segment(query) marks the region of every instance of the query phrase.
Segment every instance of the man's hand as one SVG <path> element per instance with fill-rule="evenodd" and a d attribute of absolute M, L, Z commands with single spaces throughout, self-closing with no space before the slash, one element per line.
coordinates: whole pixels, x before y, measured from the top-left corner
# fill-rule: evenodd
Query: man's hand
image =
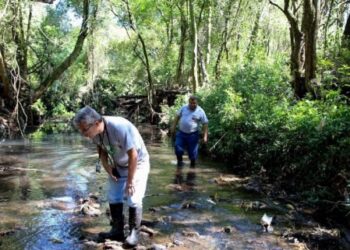
<path fill-rule="evenodd" d="M 203 127 L 203 143 L 206 144 L 207 144 L 208 140 L 208 124 L 204 124 Z"/>
<path fill-rule="evenodd" d="M 120 176 L 117 169 L 114 167 L 110 166 L 111 168 L 111 176 L 116 182 Z"/>
<path fill-rule="evenodd" d="M 206 144 L 207 144 L 208 141 L 207 136 L 208 135 L 204 135 L 203 138 L 203 143 Z"/>
<path fill-rule="evenodd" d="M 114 181 L 118 181 L 118 178 L 116 176 L 112 175 L 110 175 Z"/>
<path fill-rule="evenodd" d="M 125 191 L 127 196 L 132 196 L 134 194 L 135 190 L 135 188 L 133 184 L 128 182 L 127 182 Z"/>

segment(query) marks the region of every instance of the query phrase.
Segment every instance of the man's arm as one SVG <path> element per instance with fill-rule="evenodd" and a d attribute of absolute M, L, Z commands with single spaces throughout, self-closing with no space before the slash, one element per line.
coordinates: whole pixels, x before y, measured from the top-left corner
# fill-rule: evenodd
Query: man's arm
<path fill-rule="evenodd" d="M 172 129 L 171 130 L 171 134 L 174 136 L 176 132 L 176 127 L 178 123 L 179 119 L 180 121 L 180 116 L 178 115 L 176 115 L 173 125 Z"/>
<path fill-rule="evenodd" d="M 203 142 L 206 143 L 207 143 L 208 139 L 208 124 L 206 123 L 207 124 L 203 124 Z"/>
<path fill-rule="evenodd" d="M 113 174 L 112 171 L 112 167 L 108 162 L 108 154 L 99 146 L 97 146 L 97 150 L 100 158 L 101 163 L 105 170 L 112 178 L 117 179 Z"/>
<path fill-rule="evenodd" d="M 137 160 L 138 154 L 135 148 L 131 148 L 131 149 L 127 151 L 128 157 L 128 170 L 127 185 L 126 189 L 127 195 L 131 196 L 133 194 L 135 190 L 134 191 L 133 179 L 136 171 L 137 165 Z"/>

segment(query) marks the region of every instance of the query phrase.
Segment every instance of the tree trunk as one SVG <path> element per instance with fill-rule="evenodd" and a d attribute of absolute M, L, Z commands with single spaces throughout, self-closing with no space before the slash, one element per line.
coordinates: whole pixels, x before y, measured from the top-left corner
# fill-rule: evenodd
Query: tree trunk
<path fill-rule="evenodd" d="M 145 59 L 147 75 L 149 84 L 148 93 L 148 100 L 149 102 L 153 107 L 156 106 L 154 95 L 154 90 L 153 81 L 152 77 L 151 72 L 149 61 L 146 47 L 145 43 L 141 35 L 138 32 L 138 36 L 140 41 L 142 45 L 142 49 Z"/>
<path fill-rule="evenodd" d="M 242 0 L 239 0 L 236 12 L 233 18 L 231 18 L 232 6 L 232 5 L 235 1 L 228 1 L 227 6 L 225 10 L 224 17 L 225 15 L 224 25 L 224 29 L 221 34 L 222 42 L 220 45 L 219 51 L 216 60 L 214 68 L 215 76 L 216 81 L 220 78 L 221 72 L 220 63 L 221 65 L 221 59 L 224 52 L 226 53 L 226 58 L 228 61 L 228 50 L 227 45 L 234 29 L 237 25 L 238 16 L 240 12 L 242 4 Z M 236 46 L 236 50 L 238 50 L 240 38 L 240 34 L 238 32 L 237 35 Z M 230 29 L 229 28 L 229 21 L 231 20 L 232 25 Z"/>
<path fill-rule="evenodd" d="M 255 18 L 254 25 L 250 36 L 250 40 L 247 49 L 247 53 L 250 54 L 250 53 L 255 46 L 256 46 L 258 37 L 258 33 L 260 28 L 260 19 L 263 11 L 263 7 L 260 7 L 257 11 Z"/>
<path fill-rule="evenodd" d="M 343 35 L 343 38 L 342 47 L 347 48 L 349 48 L 350 42 L 350 15 L 349 13 L 347 20 Z"/>
<path fill-rule="evenodd" d="M 295 96 L 299 98 L 303 98 L 306 95 L 307 91 L 305 84 L 305 80 L 303 68 L 304 64 L 304 45 L 303 34 L 298 30 L 300 29 L 295 29 L 291 28 L 290 30 L 291 48 L 291 66 L 292 82 L 292 86 L 294 90 Z"/>
<path fill-rule="evenodd" d="M 10 96 L 9 92 L 10 90 L 10 82 L 8 77 L 8 73 L 5 61 L 3 55 L 3 50 L 4 49 L 0 48 L 0 80 L 3 84 L 3 90 L 1 93 L 1 97 L 5 98 L 3 99 L 8 99 Z"/>
<path fill-rule="evenodd" d="M 178 61 L 175 79 L 176 84 L 180 85 L 178 86 L 183 86 L 183 69 L 185 57 L 185 49 L 186 37 L 188 26 L 187 20 L 183 10 L 183 1 L 181 6 L 178 6 L 180 13 L 180 32 L 181 30 L 180 37 L 180 43 L 179 48 Z"/>
<path fill-rule="evenodd" d="M 155 102 L 156 100 L 154 97 L 154 92 L 153 81 L 151 73 L 150 64 L 149 62 L 147 50 L 145 42 L 140 32 L 137 30 L 136 25 L 133 20 L 133 16 L 131 11 L 130 8 L 128 0 L 123 0 L 123 1 L 126 5 L 128 13 L 128 19 L 131 29 L 136 33 L 137 37 L 141 44 L 142 48 L 143 57 L 137 53 L 136 52 L 137 55 L 140 59 L 143 64 L 146 68 L 148 83 L 148 92 L 147 90 L 148 101 L 152 115 L 152 118 L 154 112 L 153 107 L 157 106 Z"/>
<path fill-rule="evenodd" d="M 12 2 L 11 4 L 11 8 L 13 15 L 14 19 L 12 29 L 12 38 L 16 45 L 16 60 L 18 65 L 17 72 L 20 77 L 20 79 L 22 83 L 26 83 L 27 81 L 28 70 L 27 61 L 27 49 L 24 32 L 23 22 L 23 18 L 22 1 L 18 1 L 20 2 Z"/>
<path fill-rule="evenodd" d="M 207 44 L 206 62 L 206 65 L 209 65 L 210 63 L 211 46 L 211 42 L 212 24 L 212 8 L 211 3 L 209 3 L 208 12 L 208 17 L 207 34 L 206 40 Z"/>
<path fill-rule="evenodd" d="M 194 5 L 193 0 L 189 0 L 188 2 L 189 6 L 190 18 L 190 27 L 191 34 L 190 34 L 192 46 L 192 61 L 191 72 L 192 92 L 195 93 L 197 92 L 198 82 L 198 45 L 197 30 L 196 19 L 195 21 Z"/>
<path fill-rule="evenodd" d="M 304 0 L 304 11 L 303 15 L 302 28 L 305 38 L 305 78 L 306 86 L 309 92 L 316 98 L 317 96 L 316 90 L 314 86 L 316 82 L 316 48 L 317 36 L 319 17 L 319 0 Z"/>
<path fill-rule="evenodd" d="M 278 5 L 270 0 L 270 3 L 275 6 L 283 12 L 287 19 L 290 25 L 290 30 L 291 52 L 291 70 L 292 80 L 291 84 L 294 90 L 294 93 L 297 98 L 302 98 L 306 96 L 307 90 L 304 73 L 305 48 L 304 39 L 304 35 L 299 27 L 298 19 L 295 15 L 298 11 L 297 7 L 292 3 L 292 13 L 290 10 L 290 0 L 284 0 L 284 6 L 283 8 Z"/>
<path fill-rule="evenodd" d="M 329 7 L 328 13 L 326 21 L 324 25 L 323 33 L 324 33 L 323 37 L 324 41 L 323 48 L 323 53 L 325 56 L 328 46 L 328 31 L 330 20 L 330 19 L 332 15 L 334 4 L 335 1 L 333 0 L 331 0 Z"/>
<path fill-rule="evenodd" d="M 202 78 L 202 84 L 203 88 L 205 85 L 206 87 L 209 82 L 209 75 L 206 69 L 206 63 L 205 58 L 202 54 L 200 48 L 198 50 L 199 55 L 200 69 L 201 74 Z"/>
<path fill-rule="evenodd" d="M 63 72 L 69 68 L 77 58 L 82 50 L 85 38 L 87 37 L 88 33 L 88 28 L 89 6 L 89 0 L 84 0 L 83 5 L 83 18 L 81 27 L 80 32 L 78 37 L 74 48 L 70 55 L 56 68 L 54 69 L 52 73 L 48 75 L 40 85 L 38 89 L 36 89 L 32 99 L 32 103 L 39 99 L 52 84 L 56 80 L 61 76 Z"/>
<path fill-rule="evenodd" d="M 84 91 L 81 91 L 83 95 L 83 93 L 89 92 L 93 94 L 94 92 L 94 87 L 99 71 L 99 64 L 97 59 L 96 61 L 96 55 L 98 58 L 98 53 L 96 53 L 96 49 L 99 46 L 95 46 L 96 41 L 97 42 L 95 37 L 96 21 L 98 10 L 98 6 L 96 6 L 95 11 L 92 13 L 91 18 L 92 19 L 90 27 L 90 35 L 87 40 L 87 68 L 88 70 L 87 85 Z M 94 100 L 95 95 L 92 95 L 92 99 L 95 101 L 99 101 L 98 100 Z"/>

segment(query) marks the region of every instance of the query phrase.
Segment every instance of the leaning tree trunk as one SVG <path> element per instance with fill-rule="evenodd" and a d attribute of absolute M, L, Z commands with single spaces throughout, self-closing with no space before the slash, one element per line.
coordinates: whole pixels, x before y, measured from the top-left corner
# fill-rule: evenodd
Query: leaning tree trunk
<path fill-rule="evenodd" d="M 88 33 L 88 28 L 89 6 L 89 0 L 84 0 L 83 5 L 83 18 L 81 27 L 80 32 L 78 37 L 74 48 L 70 55 L 56 68 L 52 71 L 52 73 L 48 75 L 36 90 L 32 98 L 32 103 L 33 103 L 41 97 L 45 92 L 64 72 L 66 70 L 71 66 L 80 54 L 82 50 L 85 38 L 87 37 Z"/>

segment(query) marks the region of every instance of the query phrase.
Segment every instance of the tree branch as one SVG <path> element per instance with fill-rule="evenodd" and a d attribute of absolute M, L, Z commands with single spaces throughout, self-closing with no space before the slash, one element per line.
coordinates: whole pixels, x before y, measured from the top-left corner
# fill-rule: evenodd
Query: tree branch
<path fill-rule="evenodd" d="M 33 103 L 41 97 L 44 93 L 64 72 L 66 70 L 70 67 L 77 58 L 82 50 L 84 41 L 88 34 L 88 28 L 89 6 L 89 0 L 84 0 L 83 15 L 83 19 L 80 32 L 78 37 L 74 48 L 70 55 L 57 67 L 53 70 L 51 74 L 48 75 L 40 85 L 38 89 L 36 89 L 32 100 Z"/>

